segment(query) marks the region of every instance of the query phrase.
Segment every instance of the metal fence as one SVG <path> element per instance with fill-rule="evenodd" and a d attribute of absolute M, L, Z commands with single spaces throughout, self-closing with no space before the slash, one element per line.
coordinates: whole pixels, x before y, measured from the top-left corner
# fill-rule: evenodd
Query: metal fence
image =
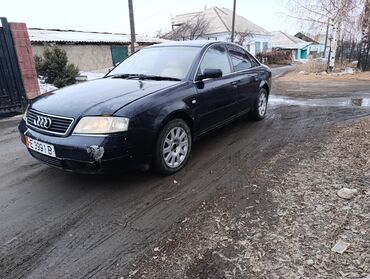
<path fill-rule="evenodd" d="M 6 18 L 0 17 L 0 116 L 7 114 L 16 112 L 21 111 L 24 107 L 26 102 L 24 97 L 25 93 L 22 80 L 12 36 L 10 28 Z"/>

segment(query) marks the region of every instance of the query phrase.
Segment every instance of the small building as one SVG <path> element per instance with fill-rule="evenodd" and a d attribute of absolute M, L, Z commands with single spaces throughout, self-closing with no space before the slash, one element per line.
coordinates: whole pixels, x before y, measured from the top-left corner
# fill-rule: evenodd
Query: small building
<path fill-rule="evenodd" d="M 29 28 L 28 31 L 31 43 L 33 55 L 42 55 L 45 46 L 57 45 L 61 48 L 66 51 L 69 62 L 74 64 L 78 67 L 80 71 L 90 71 L 103 70 L 111 67 L 124 60 L 129 55 L 130 35 L 114 33 L 94 32 L 89 32 L 70 30 L 64 30 Z M 162 39 L 143 36 L 136 36 L 137 49 L 141 48 L 145 46 L 159 43 L 167 41 Z"/>
<path fill-rule="evenodd" d="M 163 37 L 166 38 L 176 40 L 188 40 L 190 37 L 178 34 L 177 30 L 186 24 L 198 21 L 201 19 L 206 23 L 206 28 L 202 31 L 201 35 L 189 39 L 206 40 L 216 40 L 230 42 L 231 40 L 232 24 L 232 10 L 225 8 L 215 7 L 211 7 L 203 11 L 177 15 L 173 18 L 172 29 L 174 29 Z M 255 24 L 242 16 L 236 14 L 235 19 L 235 37 L 234 42 L 238 43 L 254 54 L 259 52 L 271 50 L 272 46 L 272 34 L 261 27 Z"/>
<path fill-rule="evenodd" d="M 309 48 L 312 43 L 311 42 L 307 42 L 298 38 L 281 31 L 276 31 L 271 33 L 273 34 L 272 41 L 272 47 L 273 49 L 290 50 L 292 53 L 292 58 L 295 60 L 307 59 L 309 54 Z"/>
<path fill-rule="evenodd" d="M 309 35 L 302 32 L 298 32 L 298 33 L 293 36 L 296 37 L 304 41 L 312 43 L 309 48 L 309 55 L 313 57 L 314 58 L 323 57 L 327 56 L 324 54 L 327 52 L 329 47 L 327 42 L 327 48 L 325 51 L 325 45 L 326 35 L 321 35 L 321 34 L 314 36 Z"/>

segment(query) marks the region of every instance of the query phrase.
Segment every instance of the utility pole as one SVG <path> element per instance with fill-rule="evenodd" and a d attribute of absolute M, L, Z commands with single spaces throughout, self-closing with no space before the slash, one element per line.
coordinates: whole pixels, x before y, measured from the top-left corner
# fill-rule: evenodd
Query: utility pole
<path fill-rule="evenodd" d="M 235 25 L 235 21 L 236 7 L 236 0 L 234 0 L 233 9 L 232 25 L 232 29 L 231 33 L 232 31 L 231 38 L 231 42 L 234 42 Z"/>
<path fill-rule="evenodd" d="M 135 51 L 135 44 L 136 40 L 135 27 L 134 18 L 133 5 L 132 0 L 128 0 L 129 12 L 130 25 L 131 39 L 131 45 L 130 47 L 131 53 L 132 55 Z"/>

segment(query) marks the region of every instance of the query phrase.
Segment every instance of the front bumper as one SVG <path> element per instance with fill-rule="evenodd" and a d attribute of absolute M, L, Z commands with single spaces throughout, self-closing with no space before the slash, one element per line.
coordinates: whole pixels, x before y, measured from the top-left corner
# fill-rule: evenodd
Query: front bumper
<path fill-rule="evenodd" d="M 146 163 L 141 161 L 133 154 L 127 133 L 123 133 L 106 136 L 92 136 L 72 135 L 65 137 L 52 136 L 37 132 L 26 126 L 25 122 L 23 119 L 19 125 L 19 131 L 21 135 L 21 139 L 24 145 L 26 136 L 54 146 L 56 157 L 50 157 L 31 150 L 28 151 L 33 157 L 49 165 L 65 170 L 82 173 L 103 173 L 118 170 L 125 170 L 134 169 Z"/>

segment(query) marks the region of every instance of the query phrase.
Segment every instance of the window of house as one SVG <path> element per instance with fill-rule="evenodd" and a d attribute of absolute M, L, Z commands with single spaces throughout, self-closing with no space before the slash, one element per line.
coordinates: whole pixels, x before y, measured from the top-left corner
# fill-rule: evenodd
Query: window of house
<path fill-rule="evenodd" d="M 265 53 L 268 49 L 268 42 L 263 42 L 263 50 Z"/>
<path fill-rule="evenodd" d="M 246 51 L 243 49 L 239 47 L 231 45 L 230 45 L 226 47 L 228 47 L 229 52 L 232 62 L 234 69 L 234 71 L 241 71 L 246 70 L 252 67 L 252 64 L 250 59 Z"/>
<path fill-rule="evenodd" d="M 255 42 L 255 53 L 261 52 L 261 42 Z"/>
<path fill-rule="evenodd" d="M 209 68 L 210 69 L 219 69 L 222 71 L 223 75 L 231 73 L 231 68 L 227 54 L 227 52 L 225 46 L 221 45 L 215 45 L 210 48 L 209 48 L 204 56 L 202 61 L 200 65 L 200 72 L 203 73 L 205 69 Z"/>

